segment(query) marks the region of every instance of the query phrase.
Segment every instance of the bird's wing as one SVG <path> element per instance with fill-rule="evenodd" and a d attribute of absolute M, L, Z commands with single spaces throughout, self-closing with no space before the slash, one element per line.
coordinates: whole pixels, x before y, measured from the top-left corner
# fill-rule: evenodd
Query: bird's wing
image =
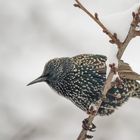
<path fill-rule="evenodd" d="M 106 79 L 106 67 L 105 60 L 106 62 L 106 57 L 101 55 L 84 54 L 76 56 L 71 59 L 74 65 L 75 69 L 73 70 L 75 73 L 75 77 L 76 81 L 75 83 L 76 87 L 78 84 L 79 88 L 79 92 L 81 92 L 80 95 L 85 96 L 83 95 L 89 96 L 89 100 L 91 99 L 93 103 L 97 101 L 100 98 L 104 84 L 104 83 Z"/>
<path fill-rule="evenodd" d="M 137 73 L 133 71 L 129 64 L 124 62 L 121 60 L 119 61 L 118 70 L 119 76 L 124 79 L 136 80 L 140 80 L 140 74 Z"/>
<path fill-rule="evenodd" d="M 73 62 L 78 65 L 84 65 L 88 67 L 93 67 L 97 72 L 102 73 L 106 73 L 106 63 L 105 63 L 107 59 L 107 57 L 102 55 L 85 54 L 80 54 L 82 55 L 79 55 L 72 57 Z"/>

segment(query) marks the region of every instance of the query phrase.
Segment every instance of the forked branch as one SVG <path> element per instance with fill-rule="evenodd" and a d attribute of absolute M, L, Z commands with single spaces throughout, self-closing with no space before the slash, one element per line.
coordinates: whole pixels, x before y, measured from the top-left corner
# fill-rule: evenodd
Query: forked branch
<path fill-rule="evenodd" d="M 102 28 L 103 32 L 107 34 L 111 40 L 110 39 L 110 43 L 115 44 L 119 47 L 123 46 L 122 45 L 120 41 L 117 37 L 117 34 L 116 33 L 112 34 L 105 26 L 100 20 L 98 14 L 97 13 L 93 14 L 88 11 L 81 3 L 81 2 L 78 1 L 80 0 L 74 0 L 77 2 L 73 5 L 76 7 L 80 8 L 82 10 L 92 18 L 98 25 Z"/>
<path fill-rule="evenodd" d="M 137 36 L 140 36 L 140 24 L 139 26 L 140 22 L 140 7 L 139 7 L 137 12 L 136 13 L 134 12 L 132 13 L 133 19 L 131 23 L 130 28 L 127 35 L 126 39 L 125 39 L 123 43 L 122 41 L 122 46 L 124 47 L 120 47 L 118 52 L 117 57 L 119 60 L 121 58 L 126 48 L 131 40 Z"/>
<path fill-rule="evenodd" d="M 74 6 L 80 8 L 82 10 L 96 22 L 103 30 L 103 32 L 107 34 L 111 40 L 109 42 L 118 46 L 118 52 L 117 54 L 118 62 L 120 62 L 122 56 L 126 48 L 131 40 L 137 36 L 140 36 L 140 26 L 139 28 L 140 20 L 140 7 L 139 7 L 137 12 L 133 12 L 132 14 L 133 18 L 132 22 L 130 26 L 130 28 L 126 37 L 124 41 L 122 42 L 119 40 L 116 33 L 112 34 L 105 26 L 100 20 L 98 15 L 97 13 L 93 14 L 92 14 L 83 6 L 79 0 L 75 0 L 76 4 L 75 2 Z M 104 86 L 102 94 L 103 96 L 96 104 L 96 110 L 93 111 L 95 112 L 90 113 L 88 118 L 87 119 L 87 124 L 89 127 L 91 126 L 94 119 L 97 114 L 100 107 L 102 103 L 104 98 L 106 98 L 106 95 L 108 91 L 111 87 L 111 85 L 112 79 L 114 75 L 114 71 L 115 67 L 114 64 L 109 66 L 111 67 L 111 69 Z M 89 137 L 90 138 L 87 134 L 88 130 L 87 130 L 83 128 L 80 133 L 77 139 L 78 140 L 85 140 Z"/>

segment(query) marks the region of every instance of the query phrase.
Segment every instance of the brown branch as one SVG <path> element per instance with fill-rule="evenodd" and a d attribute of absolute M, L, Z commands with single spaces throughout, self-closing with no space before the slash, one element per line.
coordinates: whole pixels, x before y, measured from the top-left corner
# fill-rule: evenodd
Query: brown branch
<path fill-rule="evenodd" d="M 140 24 L 140 8 L 139 8 L 137 13 L 133 12 L 132 14 L 133 18 L 133 20 L 130 27 L 128 34 L 124 41 L 122 42 L 119 40 L 116 33 L 112 34 L 102 23 L 99 19 L 98 15 L 96 12 L 94 15 L 89 12 L 79 1 L 80 0 L 74 0 L 76 1 L 76 5 L 75 3 L 74 6 L 79 8 L 89 15 L 103 30 L 103 32 L 107 34 L 111 39 L 109 42 L 118 46 L 118 52 L 117 54 L 118 62 L 120 62 L 122 56 L 125 50 L 129 43 L 134 37 L 139 36 L 140 36 L 140 31 L 137 31 L 136 28 L 140 26 L 137 25 Z M 94 119 L 97 114 L 100 107 L 102 103 L 104 98 L 106 98 L 106 95 L 108 91 L 111 87 L 111 85 L 112 79 L 114 75 L 114 71 L 113 71 L 115 67 L 113 66 L 115 65 L 110 65 L 111 67 L 111 69 L 106 81 L 104 85 L 103 92 L 102 91 L 103 98 L 100 99 L 96 104 L 96 110 L 95 110 L 91 113 L 90 113 L 88 118 L 86 119 L 88 120 L 87 125 L 88 126 L 90 127 L 91 126 Z M 83 128 L 80 133 L 77 139 L 78 140 L 86 140 L 87 136 L 88 136 L 87 134 L 88 130 L 86 130 Z"/>
<path fill-rule="evenodd" d="M 140 24 L 140 8 L 139 6 L 138 11 L 137 13 L 134 12 L 132 13 L 133 19 L 131 24 L 130 27 L 128 34 L 126 38 L 122 44 L 123 47 L 120 47 L 118 52 L 117 57 L 119 60 L 121 58 L 126 48 L 131 40 L 137 36 L 140 36 L 140 31 L 137 31 L 136 28 L 140 26 L 137 24 Z"/>
<path fill-rule="evenodd" d="M 104 25 L 100 20 L 97 13 L 94 14 L 94 15 L 89 12 L 81 3 L 81 2 L 78 1 L 80 0 L 74 0 L 76 1 L 76 5 L 75 3 L 74 6 L 80 8 L 82 10 L 92 18 L 103 30 L 103 32 L 107 34 L 111 40 L 110 39 L 110 43 L 115 44 L 119 47 L 123 46 L 122 45 L 122 44 L 118 38 L 117 39 L 117 34 L 116 33 L 112 34 Z"/>

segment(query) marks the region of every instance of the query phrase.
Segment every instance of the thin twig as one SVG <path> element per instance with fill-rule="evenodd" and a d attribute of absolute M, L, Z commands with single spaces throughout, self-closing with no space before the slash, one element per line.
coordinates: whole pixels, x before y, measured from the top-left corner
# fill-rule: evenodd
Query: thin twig
<path fill-rule="evenodd" d="M 123 46 L 122 45 L 122 44 L 118 38 L 117 39 L 117 34 L 116 33 L 112 34 L 104 25 L 100 20 L 97 13 L 94 14 L 94 15 L 87 10 L 81 3 L 81 2 L 78 1 L 80 0 L 74 0 L 76 1 L 76 5 L 75 3 L 74 6 L 80 8 L 82 10 L 92 18 L 103 30 L 103 32 L 107 34 L 110 38 L 110 40 L 111 38 L 110 43 L 115 44 L 119 47 Z"/>
<path fill-rule="evenodd" d="M 136 28 L 140 25 L 138 25 L 140 22 L 140 8 L 139 6 L 138 11 L 137 13 L 133 12 L 132 14 L 133 18 L 129 31 L 126 38 L 122 44 L 123 47 L 120 47 L 118 53 L 117 52 L 117 57 L 119 60 L 122 56 L 126 48 L 132 39 L 136 37 L 136 36 L 140 36 L 140 31 L 137 31 Z"/>
<path fill-rule="evenodd" d="M 139 8 L 137 13 L 133 12 L 132 14 L 133 18 L 133 20 L 132 22 L 127 36 L 123 42 L 121 42 L 118 38 L 116 33 L 112 34 L 102 23 L 99 19 L 98 15 L 96 12 L 94 15 L 89 12 L 79 1 L 80 0 L 74 0 L 76 1 L 76 5 L 75 3 L 74 6 L 79 8 L 89 15 L 103 30 L 103 32 L 107 34 L 111 39 L 109 42 L 118 46 L 118 52 L 117 54 L 118 62 L 120 61 L 123 54 L 130 41 L 135 37 L 138 36 L 140 36 L 140 31 L 136 30 L 137 27 L 139 27 L 140 21 L 140 8 Z M 114 75 L 114 71 L 111 70 L 104 85 L 103 91 L 102 94 L 105 98 L 108 91 L 111 87 L 111 85 L 112 79 Z M 92 123 L 94 119 L 97 114 L 100 107 L 103 101 L 103 98 L 101 98 L 96 104 L 97 109 L 93 112 L 95 113 L 90 114 L 88 118 L 87 117 L 88 123 L 87 125 L 90 126 Z M 86 140 L 88 131 L 83 128 L 80 133 L 77 139 L 78 140 Z"/>

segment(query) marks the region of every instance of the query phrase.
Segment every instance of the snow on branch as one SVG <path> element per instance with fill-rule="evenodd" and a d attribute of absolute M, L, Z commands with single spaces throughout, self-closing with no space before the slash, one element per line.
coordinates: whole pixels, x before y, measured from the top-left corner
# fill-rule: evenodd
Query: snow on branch
<path fill-rule="evenodd" d="M 130 28 L 126 37 L 123 42 L 121 42 L 117 35 L 117 33 L 111 33 L 100 20 L 98 14 L 98 13 L 91 14 L 83 5 L 79 0 L 75 0 L 76 4 L 75 2 L 74 6 L 79 8 L 82 10 L 93 20 L 102 28 L 103 32 L 107 34 L 107 35 L 110 39 L 109 42 L 113 44 L 116 44 L 118 48 L 118 52 L 116 58 L 117 56 L 119 64 L 122 63 L 121 58 L 126 48 L 131 40 L 137 36 L 140 36 L 140 8 L 139 6 L 138 11 L 132 13 L 133 19 L 131 23 Z M 111 82 L 114 75 L 116 71 L 115 64 L 111 64 L 110 66 L 111 68 L 110 72 L 108 75 L 106 82 L 105 82 L 102 94 L 102 98 L 96 103 L 96 107 L 92 107 L 92 105 L 89 109 L 90 111 L 88 112 L 89 116 L 86 120 L 83 125 L 84 125 L 77 139 L 78 140 L 86 140 L 87 138 L 91 138 L 93 137 L 87 134 L 88 130 L 91 130 L 94 125 L 92 123 L 94 119 L 97 114 L 100 107 L 103 101 L 106 97 L 106 95 L 108 91 L 111 87 Z M 137 77 L 130 67 L 129 72 L 134 73 L 133 75 Z M 129 65 L 127 65 L 127 63 L 124 63 L 125 68 L 127 66 L 129 69 Z M 124 76 L 127 77 L 127 74 Z M 122 67 L 123 65 L 121 65 L 121 69 Z M 130 78 L 134 79 L 133 77 Z M 87 128 L 89 128 L 89 129 L 85 129 Z M 86 128 L 85 127 L 86 124 Z M 119 67 L 118 68 L 119 70 Z M 121 73 L 120 74 L 121 76 Z"/>

